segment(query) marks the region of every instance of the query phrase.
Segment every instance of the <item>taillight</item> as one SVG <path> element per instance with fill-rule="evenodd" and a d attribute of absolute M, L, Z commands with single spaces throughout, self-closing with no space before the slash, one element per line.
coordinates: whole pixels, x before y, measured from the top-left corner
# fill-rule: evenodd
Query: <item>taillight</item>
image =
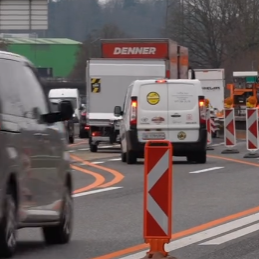
<path fill-rule="evenodd" d="M 207 127 L 206 126 L 206 111 L 205 100 L 204 96 L 199 96 L 199 100 L 198 98 L 199 104 L 199 110 L 200 122 L 200 126 L 203 128 Z"/>
<path fill-rule="evenodd" d="M 131 101 L 130 116 L 130 124 L 131 128 L 135 129 L 137 124 L 137 104 L 138 106 L 137 101 L 137 97 L 131 97 Z"/>
<path fill-rule="evenodd" d="M 97 136 L 101 136 L 101 132 L 95 131 L 96 132 L 92 132 L 92 136 L 94 137 Z"/>

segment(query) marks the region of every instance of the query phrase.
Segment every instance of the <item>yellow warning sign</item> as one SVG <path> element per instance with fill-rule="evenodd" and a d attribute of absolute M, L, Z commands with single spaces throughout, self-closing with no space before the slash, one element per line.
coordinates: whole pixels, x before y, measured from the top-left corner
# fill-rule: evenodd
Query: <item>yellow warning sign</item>
<path fill-rule="evenodd" d="M 156 92 L 150 92 L 147 96 L 147 102 L 152 105 L 155 105 L 159 103 L 160 99 L 160 95 Z"/>
<path fill-rule="evenodd" d="M 101 90 L 101 79 L 99 78 L 91 78 L 91 92 L 95 93 L 99 93 Z"/>

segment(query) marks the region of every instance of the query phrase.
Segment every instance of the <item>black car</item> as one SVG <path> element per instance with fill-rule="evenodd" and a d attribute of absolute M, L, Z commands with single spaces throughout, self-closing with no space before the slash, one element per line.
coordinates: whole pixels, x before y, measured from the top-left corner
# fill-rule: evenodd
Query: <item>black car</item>
<path fill-rule="evenodd" d="M 64 125 L 67 132 L 67 137 L 69 144 L 73 144 L 74 142 L 74 121 L 72 116 L 70 120 L 68 120 L 64 121 Z M 58 111 L 59 108 L 58 107 L 61 100 L 55 99 L 51 99 L 52 109 L 54 111 Z"/>
<path fill-rule="evenodd" d="M 81 111 L 81 114 L 79 122 L 80 126 L 79 124 L 79 137 L 82 138 L 87 138 L 89 137 L 89 133 L 88 132 L 89 128 L 86 123 L 86 109 L 85 109 Z"/>

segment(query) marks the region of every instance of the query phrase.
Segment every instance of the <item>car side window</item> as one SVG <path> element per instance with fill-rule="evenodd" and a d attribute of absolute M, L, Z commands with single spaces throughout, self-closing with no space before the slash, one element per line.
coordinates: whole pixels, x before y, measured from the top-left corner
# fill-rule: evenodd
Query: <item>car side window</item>
<path fill-rule="evenodd" d="M 1 112 L 4 114 L 14 115 L 17 116 L 22 117 L 24 112 L 19 90 L 20 84 L 20 77 L 21 66 L 19 62 L 11 60 L 5 59 L 0 59 L 0 100 Z"/>
<path fill-rule="evenodd" d="M 49 107 L 48 101 L 44 92 L 41 84 L 32 68 L 26 65 L 23 66 L 24 78 L 24 90 L 26 89 L 28 93 L 28 98 L 30 98 L 30 102 L 33 104 L 31 108 L 33 109 L 37 109 L 37 111 L 40 115 L 49 113 Z"/>

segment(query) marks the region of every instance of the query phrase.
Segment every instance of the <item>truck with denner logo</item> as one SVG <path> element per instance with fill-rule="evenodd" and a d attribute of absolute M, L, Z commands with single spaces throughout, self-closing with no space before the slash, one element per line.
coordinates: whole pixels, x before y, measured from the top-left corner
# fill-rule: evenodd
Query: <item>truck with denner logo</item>
<path fill-rule="evenodd" d="M 113 144 L 120 143 L 119 133 L 121 117 L 115 117 L 113 113 L 113 109 L 115 105 L 126 107 L 124 97 L 129 85 L 135 80 L 172 78 L 175 79 L 188 79 L 193 73 L 189 74 L 188 53 L 188 49 L 178 44 L 170 39 L 106 39 L 101 41 L 102 58 L 88 60 L 86 68 L 87 98 L 87 124 L 89 128 L 89 143 L 91 152 L 97 152 L 99 143 L 108 143 Z"/>

